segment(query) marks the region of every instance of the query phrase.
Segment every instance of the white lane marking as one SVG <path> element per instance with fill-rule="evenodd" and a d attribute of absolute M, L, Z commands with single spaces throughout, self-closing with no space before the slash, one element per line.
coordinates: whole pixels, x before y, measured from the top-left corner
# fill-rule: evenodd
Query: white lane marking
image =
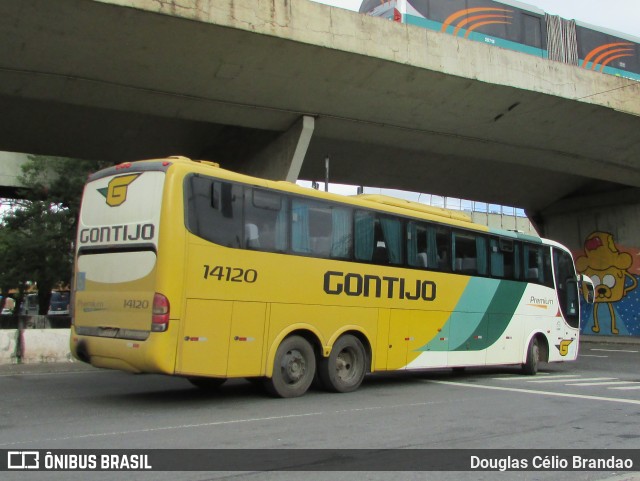
<path fill-rule="evenodd" d="M 615 387 L 610 387 L 607 389 L 616 390 L 640 390 L 640 383 L 636 383 L 638 384 L 633 386 Z"/>
<path fill-rule="evenodd" d="M 603 358 L 607 358 L 610 356 L 604 355 L 594 355 L 584 354 L 580 354 L 579 357 L 586 357 Z"/>
<path fill-rule="evenodd" d="M 555 379 L 564 380 L 568 378 L 579 378 L 581 375 L 549 375 L 546 373 L 538 373 L 538 375 L 548 375 L 547 379 L 544 381 L 554 382 Z M 531 375 L 520 375 L 522 376 L 499 377 L 495 377 L 492 379 L 505 381 L 520 380 L 518 381 L 525 380 L 531 380 Z M 539 382 L 543 382 L 540 379 Z"/>
<path fill-rule="evenodd" d="M 407 407 L 426 406 L 432 406 L 438 404 L 448 403 L 451 401 L 441 402 L 432 401 L 428 402 L 408 403 L 399 404 L 353 408 L 332 411 L 303 413 L 286 415 L 238 419 L 205 423 L 187 424 L 168 426 L 144 428 L 111 432 L 105 432 L 73 435 L 41 439 L 37 439 L 0 443 L 0 446 L 10 446 L 28 444 L 28 445 L 41 444 L 45 442 L 49 442 L 75 440 L 91 438 L 98 438 L 112 436 L 121 436 L 130 434 L 149 433 L 173 430 L 201 428 L 216 426 L 260 422 L 281 421 L 279 420 L 319 416 L 325 416 L 332 413 L 347 413 L 391 409 L 406 409 Z"/>
<path fill-rule="evenodd" d="M 6 446 L 29 443 L 37 443 L 45 441 L 55 441 L 79 439 L 110 436 L 120 436 L 125 434 L 140 433 L 163 431 L 177 429 L 187 429 L 234 424 L 247 423 L 261 421 L 267 421 L 306 417 L 323 415 L 320 411 L 311 413 L 293 414 L 289 415 L 275 416 L 256 418 L 239 419 L 206 423 L 188 424 L 141 429 L 128 430 L 116 432 L 111 432 L 93 433 L 81 435 L 75 435 L 63 437 L 38 440 L 24 441 L 8 443 L 0 443 L 0 446 Z"/>
<path fill-rule="evenodd" d="M 556 383 L 565 382 L 569 383 L 572 382 L 595 381 L 609 381 L 616 380 L 619 378 L 608 377 L 584 378 L 576 375 L 576 379 L 559 378 L 538 380 L 537 379 L 528 381 L 530 383 Z"/>
<path fill-rule="evenodd" d="M 583 383 L 579 382 L 572 383 L 566 385 L 575 386 L 605 386 L 614 385 L 633 384 L 637 384 L 636 382 L 632 381 L 605 381 L 603 382 L 587 382 Z"/>
<path fill-rule="evenodd" d="M 605 349 L 593 348 L 589 350 L 591 351 L 608 352 L 617 352 L 632 353 L 636 353 L 640 352 L 640 351 L 636 350 L 632 350 L 612 349 Z"/>
<path fill-rule="evenodd" d="M 425 382 L 469 388 L 503 391 L 514 392 L 547 396 L 573 398 L 577 399 L 603 401 L 627 404 L 640 405 L 640 400 L 611 398 L 607 397 L 587 395 L 553 392 L 549 392 L 525 389 L 497 386 L 493 386 L 446 381 L 426 380 Z"/>

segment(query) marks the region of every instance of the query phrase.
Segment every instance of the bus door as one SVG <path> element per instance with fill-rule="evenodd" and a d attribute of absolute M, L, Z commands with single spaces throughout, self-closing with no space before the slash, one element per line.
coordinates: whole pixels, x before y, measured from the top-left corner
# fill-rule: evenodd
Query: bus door
<path fill-rule="evenodd" d="M 523 352 L 524 320 L 510 313 L 491 313 L 489 319 L 488 337 L 491 343 L 487 352 L 486 364 L 490 365 L 503 364 L 508 364 L 516 362 L 522 358 Z"/>
<path fill-rule="evenodd" d="M 185 319 L 181 326 L 176 372 L 190 375 L 232 377 L 257 376 L 264 372 L 263 360 L 264 332 L 266 313 L 266 303 L 188 299 Z"/>
<path fill-rule="evenodd" d="M 409 324 L 410 314 L 414 311 L 409 311 L 394 309 L 390 311 L 388 341 L 387 370 L 393 370 L 404 369 L 407 364 L 407 356 L 409 336 Z"/>
<path fill-rule="evenodd" d="M 409 368 L 442 367 L 447 365 L 447 352 L 449 348 L 449 325 L 447 321 L 449 314 L 445 312 L 435 311 L 409 310 L 391 310 L 389 333 L 389 355 L 387 365 L 387 370 L 398 369 L 405 366 Z"/>
<path fill-rule="evenodd" d="M 187 299 L 185 316 L 180 328 L 176 372 L 181 374 L 224 377 L 227 373 L 228 351 L 233 305 L 233 301 L 224 301 L 200 299 Z"/>
<path fill-rule="evenodd" d="M 467 312 L 462 311 L 452 313 L 450 323 L 448 365 L 452 366 L 475 365 L 484 365 L 486 361 L 486 353 L 488 329 L 488 315 L 484 312 Z"/>
<path fill-rule="evenodd" d="M 265 372 L 266 366 L 263 365 L 264 343 L 264 336 L 266 319 L 267 305 L 261 302 L 234 302 L 231 329 L 229 340 L 229 359 L 227 373 L 228 377 L 247 377 L 258 376 Z"/>
<path fill-rule="evenodd" d="M 578 344 L 577 339 L 580 326 L 580 301 L 579 288 L 572 257 L 569 253 L 554 246 L 553 251 L 554 276 L 560 311 L 565 322 L 556 322 L 556 333 L 559 358 L 566 359 L 576 359 L 578 352 Z M 624 276 L 621 284 L 624 284 Z"/>

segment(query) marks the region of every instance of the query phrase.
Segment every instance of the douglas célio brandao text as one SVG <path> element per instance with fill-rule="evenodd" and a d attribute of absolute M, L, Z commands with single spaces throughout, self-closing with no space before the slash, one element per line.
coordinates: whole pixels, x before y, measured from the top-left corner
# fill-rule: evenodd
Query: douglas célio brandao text
<path fill-rule="evenodd" d="M 504 471 L 531 470 L 585 470 L 606 470 L 610 469 L 625 470 L 634 470 L 634 459 L 619 457 L 608 453 L 597 457 L 587 457 L 579 455 L 562 456 L 556 455 L 535 455 L 524 457 L 511 456 L 499 457 L 486 457 L 475 455 L 470 456 L 470 470 Z"/>

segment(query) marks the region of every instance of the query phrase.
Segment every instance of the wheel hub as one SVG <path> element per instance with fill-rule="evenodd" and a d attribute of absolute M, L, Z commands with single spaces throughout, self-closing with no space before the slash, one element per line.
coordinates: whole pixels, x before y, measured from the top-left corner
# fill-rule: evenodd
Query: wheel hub
<path fill-rule="evenodd" d="M 292 384 L 298 382 L 304 377 L 306 370 L 306 362 L 303 355 L 298 350 L 294 350 L 287 352 L 283 359 L 281 370 L 284 378 L 288 384 Z"/>
<path fill-rule="evenodd" d="M 352 353 L 348 350 L 342 350 L 336 359 L 336 373 L 338 377 L 343 380 L 348 379 L 352 375 L 353 361 L 354 361 Z"/>

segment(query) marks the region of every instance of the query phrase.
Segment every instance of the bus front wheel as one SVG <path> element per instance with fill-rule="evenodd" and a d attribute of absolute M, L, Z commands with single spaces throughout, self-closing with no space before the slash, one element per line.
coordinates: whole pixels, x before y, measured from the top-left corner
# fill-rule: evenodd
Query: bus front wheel
<path fill-rule="evenodd" d="M 366 372 L 366 362 L 367 358 L 365 350 L 361 342 L 357 337 L 350 335 L 344 335 L 336 341 L 329 356 L 320 360 L 319 377 L 324 387 L 330 391 L 343 393 L 355 391 L 359 387 L 363 380 Z"/>
<path fill-rule="evenodd" d="M 528 348 L 526 362 L 522 365 L 522 369 L 523 373 L 529 375 L 533 375 L 537 374 L 540 361 L 540 349 L 538 340 L 535 336 L 530 342 Z"/>
<path fill-rule="evenodd" d="M 287 338 L 281 343 L 276 352 L 274 363 L 274 368 L 272 378 L 267 380 L 266 387 L 270 394 L 278 397 L 287 398 L 302 396 L 308 389 L 314 378 L 316 367 L 315 355 L 312 347 L 307 340 L 299 336 L 292 336 Z"/>

